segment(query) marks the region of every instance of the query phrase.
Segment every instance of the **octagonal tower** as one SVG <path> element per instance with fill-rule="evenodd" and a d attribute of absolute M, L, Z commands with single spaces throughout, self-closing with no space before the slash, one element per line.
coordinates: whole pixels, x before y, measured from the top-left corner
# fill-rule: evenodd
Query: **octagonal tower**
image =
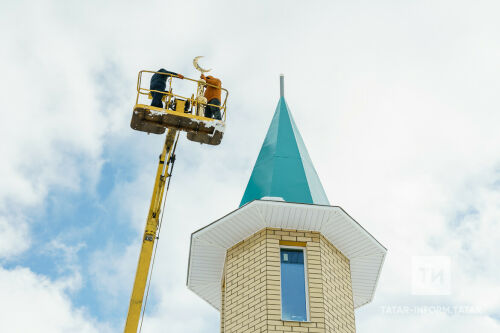
<path fill-rule="evenodd" d="M 281 77 L 281 95 L 272 121 L 238 209 L 192 234 L 187 283 L 189 288 L 221 312 L 221 333 L 263 332 L 355 332 L 354 309 L 372 301 L 386 252 L 384 247 L 339 206 L 331 206 L 308 154 L 283 95 L 283 77 Z"/>

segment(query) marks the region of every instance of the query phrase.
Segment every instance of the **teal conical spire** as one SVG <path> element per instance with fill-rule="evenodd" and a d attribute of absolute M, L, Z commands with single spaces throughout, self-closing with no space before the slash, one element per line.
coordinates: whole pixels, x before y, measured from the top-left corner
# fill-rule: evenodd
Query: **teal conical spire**
<path fill-rule="evenodd" d="M 248 202 L 265 197 L 280 197 L 289 202 L 329 205 L 329 202 L 308 153 L 301 136 L 293 119 L 283 94 L 283 80 L 281 76 L 281 96 L 263 144 L 259 154 L 246 189 L 240 204 L 240 207 Z"/>

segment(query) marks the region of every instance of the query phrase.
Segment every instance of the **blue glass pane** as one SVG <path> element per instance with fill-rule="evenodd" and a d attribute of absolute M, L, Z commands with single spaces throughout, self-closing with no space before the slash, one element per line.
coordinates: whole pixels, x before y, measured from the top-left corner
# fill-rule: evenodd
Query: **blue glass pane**
<path fill-rule="evenodd" d="M 306 299 L 304 265 L 304 255 L 302 250 L 281 249 L 281 289 L 282 311 L 282 320 L 307 321 Z"/>

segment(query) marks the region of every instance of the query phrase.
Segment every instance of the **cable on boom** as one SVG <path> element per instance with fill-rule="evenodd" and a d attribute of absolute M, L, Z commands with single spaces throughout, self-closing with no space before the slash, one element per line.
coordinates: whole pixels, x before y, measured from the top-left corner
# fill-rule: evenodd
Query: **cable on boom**
<path fill-rule="evenodd" d="M 159 242 L 159 235 L 161 230 L 165 209 L 166 200 L 174 167 L 175 163 L 175 153 L 179 136 L 178 132 L 173 149 L 170 157 L 167 162 L 167 174 L 168 180 L 166 190 L 164 194 L 163 200 L 163 204 L 159 221 L 158 225 L 158 229 L 156 239 L 151 266 L 150 273 L 147 285 L 146 293 L 144 301 L 140 323 L 139 329 L 139 333 L 143 332 L 142 331 L 142 326 L 146 309 L 150 287 L 152 277 L 154 268 L 156 255 Z M 170 172 L 168 168 L 170 164 Z"/>

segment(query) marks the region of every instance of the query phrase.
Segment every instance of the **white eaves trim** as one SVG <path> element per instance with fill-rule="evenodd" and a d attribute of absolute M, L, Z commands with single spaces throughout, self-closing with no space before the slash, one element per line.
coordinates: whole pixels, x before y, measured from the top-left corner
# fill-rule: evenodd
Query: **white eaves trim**
<path fill-rule="evenodd" d="M 370 302 L 373 298 L 377 283 L 387 250 L 372 236 L 340 207 L 286 202 L 280 201 L 273 201 L 267 200 L 255 200 L 234 211 L 220 219 L 195 232 L 191 236 L 191 240 L 187 281 L 187 287 L 220 311 L 221 303 L 221 284 L 226 252 L 231 247 L 266 227 L 275 228 L 305 230 L 319 232 L 350 260 L 351 273 L 354 307 L 357 308 Z"/>

